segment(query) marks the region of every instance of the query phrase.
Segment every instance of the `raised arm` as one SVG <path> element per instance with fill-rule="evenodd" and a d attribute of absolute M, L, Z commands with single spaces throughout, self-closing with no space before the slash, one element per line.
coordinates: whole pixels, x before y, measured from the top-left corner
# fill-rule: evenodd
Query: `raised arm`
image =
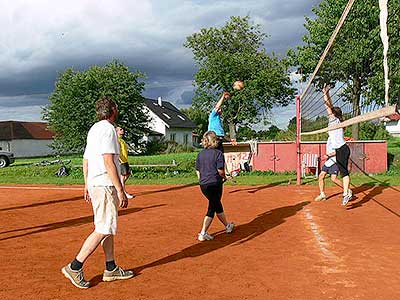
<path fill-rule="evenodd" d="M 326 84 L 324 84 L 323 91 L 324 97 L 324 101 L 325 107 L 329 116 L 332 116 L 333 114 L 332 109 L 333 107 L 331 99 L 329 92 L 330 90 L 330 86 Z"/>
<path fill-rule="evenodd" d="M 218 111 L 221 107 L 224 101 L 230 97 L 230 93 L 228 92 L 224 92 L 215 106 L 215 111 Z"/>

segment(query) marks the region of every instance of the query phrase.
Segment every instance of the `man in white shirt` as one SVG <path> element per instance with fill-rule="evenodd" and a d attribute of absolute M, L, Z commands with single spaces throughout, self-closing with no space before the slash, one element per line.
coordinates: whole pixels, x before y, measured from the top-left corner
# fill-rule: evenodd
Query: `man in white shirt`
<path fill-rule="evenodd" d="M 95 123 L 90 129 L 88 133 L 83 163 L 83 168 L 85 183 L 85 192 L 84 197 L 87 202 L 92 204 L 94 215 L 94 220 L 95 230 L 87 237 L 75 259 L 69 264 L 61 269 L 62 272 L 76 287 L 84 289 L 89 288 L 89 282 L 85 280 L 83 273 L 83 265 L 86 260 L 101 243 L 104 251 L 106 263 L 106 268 L 103 274 L 103 281 L 111 281 L 121 279 L 127 279 L 134 276 L 133 271 L 126 271 L 115 264 L 114 255 L 114 239 L 117 229 L 118 205 L 122 208 L 128 207 L 128 201 L 119 177 L 119 156 L 120 152 L 117 135 L 114 125 L 118 117 L 118 108 L 114 101 L 107 97 L 102 97 L 96 104 L 96 112 L 99 122 Z"/>

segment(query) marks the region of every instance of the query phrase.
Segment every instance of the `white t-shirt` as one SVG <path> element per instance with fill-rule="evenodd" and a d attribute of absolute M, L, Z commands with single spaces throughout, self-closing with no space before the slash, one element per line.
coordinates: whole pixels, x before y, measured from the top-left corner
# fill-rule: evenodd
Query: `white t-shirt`
<path fill-rule="evenodd" d="M 338 149 L 346 143 L 344 139 L 344 132 L 343 128 L 340 128 L 336 129 L 328 131 L 329 139 L 331 139 L 332 147 L 334 149 Z M 330 118 L 328 126 L 330 126 L 341 123 L 339 122 L 341 121 L 337 118 L 335 117 L 331 119 Z"/>
<path fill-rule="evenodd" d="M 114 186 L 108 174 L 104 163 L 103 154 L 114 154 L 114 162 L 117 168 L 118 173 L 119 175 L 119 156 L 120 152 L 117 134 L 113 125 L 108 120 L 103 120 L 94 124 L 90 129 L 88 133 L 86 146 L 83 158 L 88 160 L 88 169 L 87 184 L 90 186 Z"/>
<path fill-rule="evenodd" d="M 327 141 L 326 148 L 326 154 L 328 155 L 336 150 L 332 147 L 332 139 L 329 137 Z M 336 158 L 337 157 L 333 156 L 327 159 L 324 164 L 326 167 L 330 167 L 336 163 Z"/>

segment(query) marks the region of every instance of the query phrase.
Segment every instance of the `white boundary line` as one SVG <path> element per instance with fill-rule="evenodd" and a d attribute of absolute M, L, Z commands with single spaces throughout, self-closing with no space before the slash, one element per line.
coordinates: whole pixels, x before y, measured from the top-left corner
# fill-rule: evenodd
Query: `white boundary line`
<path fill-rule="evenodd" d="M 0 189 L 20 189 L 39 190 L 79 190 L 81 191 L 85 188 L 83 187 L 46 187 L 28 186 L 1 186 L 0 184 Z"/>

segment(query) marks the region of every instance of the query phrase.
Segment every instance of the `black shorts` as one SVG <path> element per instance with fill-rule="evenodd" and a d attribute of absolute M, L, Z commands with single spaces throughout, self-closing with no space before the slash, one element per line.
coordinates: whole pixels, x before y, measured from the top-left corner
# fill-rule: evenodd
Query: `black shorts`
<path fill-rule="evenodd" d="M 333 164 L 332 166 L 328 167 L 324 165 L 323 164 L 322 171 L 328 173 L 326 174 L 334 175 L 338 175 L 339 171 L 339 169 L 337 165 L 338 164 Z"/>
<path fill-rule="evenodd" d="M 131 173 L 130 166 L 129 168 L 129 163 L 128 162 L 120 164 L 120 174 L 126 176 L 126 175 L 130 175 Z"/>
<path fill-rule="evenodd" d="M 341 176 L 344 177 L 349 175 L 348 166 L 349 159 L 350 155 L 350 149 L 348 145 L 346 144 L 345 144 L 338 149 L 336 149 L 336 160 Z"/>

